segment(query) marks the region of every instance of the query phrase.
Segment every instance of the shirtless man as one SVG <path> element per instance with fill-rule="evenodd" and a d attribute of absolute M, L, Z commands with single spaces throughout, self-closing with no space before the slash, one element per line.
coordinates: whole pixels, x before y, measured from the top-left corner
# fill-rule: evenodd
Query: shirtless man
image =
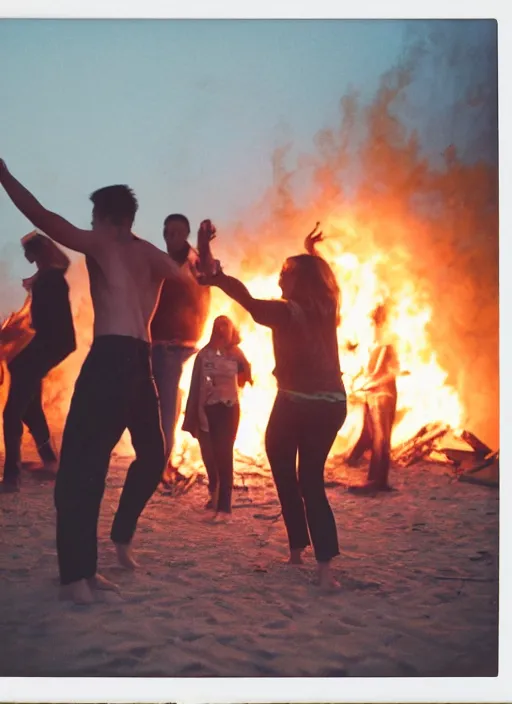
<path fill-rule="evenodd" d="M 120 563 L 126 567 L 136 566 L 131 554 L 130 545 L 140 515 L 158 485 L 164 465 L 164 445 L 157 398 L 150 363 L 150 325 L 164 279 L 182 277 L 179 267 L 168 255 L 149 243 L 134 236 L 131 229 L 138 205 L 133 192 L 126 186 L 112 186 L 100 189 L 91 195 L 93 205 L 91 230 L 80 230 L 58 215 L 47 210 L 10 174 L 4 162 L 0 159 L 0 182 L 15 205 L 36 227 L 60 244 L 86 255 L 94 313 L 94 341 L 77 380 L 64 431 L 59 469 L 55 489 L 55 503 L 57 511 L 57 547 L 62 597 L 81 603 L 93 602 L 95 589 L 116 589 L 113 584 L 97 573 L 97 523 L 111 453 L 126 427 L 130 431 L 136 458 L 129 468 L 111 533 Z"/>

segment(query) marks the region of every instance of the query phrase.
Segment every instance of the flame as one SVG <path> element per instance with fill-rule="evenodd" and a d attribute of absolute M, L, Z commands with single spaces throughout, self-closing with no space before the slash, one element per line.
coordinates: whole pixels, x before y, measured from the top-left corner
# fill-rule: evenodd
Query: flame
<path fill-rule="evenodd" d="M 342 294 L 342 322 L 338 330 L 340 360 L 348 395 L 352 390 L 354 377 L 367 363 L 369 347 L 373 340 L 373 330 L 369 315 L 378 303 L 391 295 L 392 302 L 388 324 L 390 337 L 395 345 L 402 369 L 410 374 L 398 378 L 397 422 L 393 432 L 393 445 L 399 444 L 413 435 L 428 422 L 443 421 L 455 429 L 460 428 L 464 410 L 456 389 L 448 383 L 448 376 L 439 361 L 428 331 L 432 316 L 432 306 L 410 274 L 407 258 L 368 247 L 363 237 L 359 252 L 352 241 L 346 245 L 346 233 L 359 231 L 357 217 L 347 215 L 323 219 L 326 238 L 319 249 L 334 269 Z M 254 384 L 241 391 L 241 419 L 235 447 L 238 454 L 264 463 L 264 432 L 276 393 L 276 384 L 272 373 L 274 362 L 270 330 L 255 323 L 247 313 L 218 289 L 213 288 L 210 313 L 199 348 L 209 341 L 214 318 L 220 315 L 228 315 L 241 331 L 241 347 L 252 365 Z M 61 427 L 69 405 L 75 379 L 92 341 L 92 307 L 86 283 L 87 276 L 83 262 L 78 262 L 71 268 L 70 283 L 77 336 L 77 352 L 51 373 L 45 388 L 45 404 L 51 421 Z M 253 296 L 261 298 L 279 298 L 278 275 L 281 262 L 277 257 L 264 262 L 247 260 L 241 264 L 226 267 L 227 272 L 241 278 Z M 199 461 L 197 443 L 181 429 L 185 403 L 188 393 L 194 358 L 185 365 L 180 385 L 183 400 L 181 415 L 177 424 L 173 461 L 178 464 Z M 362 423 L 362 408 L 351 400 L 347 419 L 332 450 L 333 454 L 346 451 L 356 439 Z M 117 454 L 131 456 L 133 452 L 129 435 L 126 431 L 116 449 Z M 303 236 L 299 236 L 295 246 L 289 245 L 289 255 L 301 252 Z"/>
<path fill-rule="evenodd" d="M 443 421 L 455 429 L 461 425 L 463 410 L 458 393 L 447 381 L 447 374 L 439 362 L 428 331 L 432 316 L 432 307 L 419 292 L 407 269 L 407 260 L 397 265 L 397 256 L 372 248 L 371 253 L 346 251 L 339 233 L 357 230 L 357 220 L 348 216 L 326 219 L 325 240 L 320 246 L 321 252 L 333 268 L 342 292 L 342 321 L 338 333 L 340 359 L 346 388 L 350 397 L 354 378 L 367 363 L 369 347 L 373 340 L 373 330 L 369 315 L 377 304 L 390 295 L 389 283 L 381 273 L 388 270 L 393 279 L 393 302 L 388 323 L 390 337 L 394 342 L 402 369 L 410 373 L 398 379 L 397 421 L 393 433 L 394 446 L 407 439 L 428 422 Z M 214 318 L 220 315 L 228 315 L 239 328 L 242 339 L 241 347 L 252 365 L 254 385 L 241 391 L 241 420 L 235 447 L 237 454 L 264 462 L 264 433 L 276 392 L 276 384 L 272 373 L 274 362 L 270 329 L 255 324 L 246 312 L 214 287 L 210 314 L 199 348 L 208 342 Z M 86 284 L 85 266 L 80 261 L 71 268 L 70 279 L 78 348 L 74 354 L 50 374 L 44 390 L 44 400 L 50 422 L 61 427 L 68 409 L 75 379 L 92 341 L 92 307 Z M 227 272 L 241 277 L 253 296 L 261 298 L 279 298 L 277 265 L 274 273 L 264 274 L 258 271 L 258 261 L 253 267 L 246 261 L 243 266 L 229 268 Z M 332 450 L 333 454 L 346 450 L 355 440 L 361 425 L 362 410 L 353 402 L 349 404 L 349 415 Z M 198 460 L 198 451 L 192 438 L 181 430 L 185 403 L 178 421 L 173 458 L 176 463 Z M 194 358 L 187 362 L 180 384 L 183 399 L 187 398 Z M 118 454 L 131 456 L 133 452 L 129 435 L 126 431 L 116 449 Z M 290 250 L 289 255 L 301 251 L 299 236 L 296 248 Z"/>
<path fill-rule="evenodd" d="M 398 390 L 397 422 L 393 432 L 393 445 L 398 444 L 411 437 L 426 423 L 440 420 L 457 430 L 461 424 L 463 410 L 458 393 L 447 381 L 447 373 L 440 365 L 428 334 L 432 313 L 431 307 L 421 298 L 409 275 L 405 273 L 398 287 L 395 280 L 394 305 L 388 322 L 389 334 L 395 345 L 402 369 L 409 373 L 397 380 Z M 366 259 L 351 252 L 344 252 L 341 242 L 334 238 L 327 239 L 323 254 L 333 268 L 342 292 L 342 323 L 338 331 L 339 354 L 347 392 L 351 396 L 355 376 L 367 365 L 369 348 L 373 340 L 373 329 L 369 318 L 376 305 L 389 295 L 387 285 L 378 274 L 377 268 L 390 257 L 376 251 Z M 276 392 L 276 385 L 272 373 L 274 362 L 270 330 L 256 324 L 238 305 L 233 303 L 219 290 L 214 289 L 210 317 L 200 346 L 207 343 L 216 315 L 229 315 L 239 328 L 242 339 L 241 347 L 253 366 L 254 386 L 245 388 L 241 394 L 241 421 L 235 448 L 242 455 L 262 460 L 264 456 L 264 432 Z M 281 295 L 277 285 L 278 272 L 265 276 L 244 267 L 243 280 L 254 297 L 277 298 Z M 349 447 L 360 428 L 361 414 L 352 402 L 349 406 L 349 415 L 331 452 L 338 453 Z M 178 421 L 174 459 L 188 457 L 189 439 L 181 430 L 182 418 Z M 186 364 L 180 387 L 185 398 L 188 391 L 193 363 L 193 359 Z M 337 220 L 331 227 L 338 230 L 347 228 L 350 222 Z M 393 266 L 393 277 L 398 274 Z"/>

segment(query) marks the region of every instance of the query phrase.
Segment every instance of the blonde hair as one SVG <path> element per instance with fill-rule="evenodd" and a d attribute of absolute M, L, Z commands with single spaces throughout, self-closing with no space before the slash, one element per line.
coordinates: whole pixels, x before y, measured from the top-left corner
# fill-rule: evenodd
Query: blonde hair
<path fill-rule="evenodd" d="M 211 339 L 212 339 L 215 333 L 216 323 L 221 320 L 225 320 L 229 322 L 231 326 L 231 338 L 229 344 L 230 347 L 238 346 L 241 342 L 241 338 L 240 333 L 238 329 L 233 322 L 229 317 L 225 315 L 220 316 L 216 317 L 213 323 Z"/>

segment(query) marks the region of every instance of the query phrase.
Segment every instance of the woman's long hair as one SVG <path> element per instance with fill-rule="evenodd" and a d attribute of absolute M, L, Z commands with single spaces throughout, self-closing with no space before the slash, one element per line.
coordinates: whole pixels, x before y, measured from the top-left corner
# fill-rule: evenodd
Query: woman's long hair
<path fill-rule="evenodd" d="M 233 322 L 228 316 L 222 315 L 217 317 L 214 321 L 211 335 L 210 340 L 210 344 L 215 339 L 216 333 L 216 324 L 223 320 L 227 321 L 231 326 L 231 337 L 229 341 L 228 347 L 233 347 L 238 346 L 241 342 L 241 337 L 240 333 L 238 329 Z"/>
<path fill-rule="evenodd" d="M 287 259 L 294 277 L 294 284 L 290 299 L 302 305 L 305 310 L 321 316 L 335 314 L 336 325 L 340 324 L 341 292 L 334 273 L 328 263 L 320 256 L 308 254 L 300 254 Z"/>
<path fill-rule="evenodd" d="M 70 264 L 70 260 L 66 254 L 48 237 L 39 233 L 36 233 L 26 241 L 23 245 L 25 252 L 32 254 L 37 261 L 39 266 L 43 269 L 53 268 L 63 270 L 65 273 L 68 269 Z"/>

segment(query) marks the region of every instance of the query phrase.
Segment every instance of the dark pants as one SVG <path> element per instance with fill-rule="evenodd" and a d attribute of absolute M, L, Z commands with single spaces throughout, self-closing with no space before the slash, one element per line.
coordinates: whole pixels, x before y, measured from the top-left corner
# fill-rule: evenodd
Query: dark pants
<path fill-rule="evenodd" d="M 57 459 L 50 445 L 50 433 L 42 405 L 42 381 L 50 371 L 62 361 L 62 356 L 56 356 L 35 339 L 8 365 L 11 378 L 9 391 L 3 414 L 3 427 L 5 452 L 4 483 L 17 483 L 19 478 L 21 455 L 21 443 L 23 432 L 23 423 L 27 426 L 36 444 L 39 453 L 43 461 L 53 461 Z"/>
<path fill-rule="evenodd" d="M 201 432 L 199 438 L 202 457 L 207 471 L 209 483 L 209 490 L 212 497 L 214 507 L 217 511 L 230 513 L 232 500 L 234 464 L 233 458 L 235 441 L 239 423 L 240 409 L 238 404 L 230 406 L 220 403 L 206 406 L 205 409 L 209 427 L 209 433 Z"/>
<path fill-rule="evenodd" d="M 55 503 L 57 511 L 57 548 L 61 583 L 66 584 L 93 577 L 97 568 L 97 524 L 111 453 L 125 429 L 129 429 L 136 458 L 129 467 L 111 533 L 112 541 L 122 544 L 129 544 L 134 534 L 138 519 L 159 483 L 164 465 L 164 444 L 157 395 L 151 372 L 149 344 L 134 338 L 119 336 L 103 336 L 95 339 L 77 380 L 63 436 L 60 464 L 55 490 Z"/>
<path fill-rule="evenodd" d="M 312 541 L 317 561 L 328 562 L 339 553 L 337 533 L 334 517 L 325 492 L 324 479 L 324 465 L 334 441 L 346 418 L 346 403 L 317 400 L 291 400 L 278 393 L 266 430 L 266 450 L 282 508 L 283 516 L 291 550 L 305 548 Z"/>
<path fill-rule="evenodd" d="M 395 417 L 397 400 L 396 396 L 370 396 L 365 406 L 364 424 L 361 436 L 351 452 L 348 461 L 353 462 L 358 460 L 366 450 L 371 450 L 371 459 L 367 479 L 383 487 L 387 486 L 390 466 L 391 439 L 392 429 Z"/>

